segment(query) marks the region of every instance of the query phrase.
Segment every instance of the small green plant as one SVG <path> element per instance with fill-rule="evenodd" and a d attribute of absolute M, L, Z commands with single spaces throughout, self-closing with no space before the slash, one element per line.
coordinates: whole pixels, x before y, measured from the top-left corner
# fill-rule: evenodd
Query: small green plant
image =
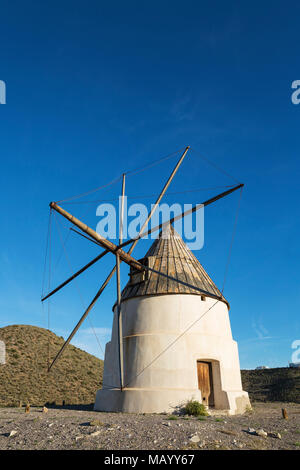
<path fill-rule="evenodd" d="M 224 419 L 220 418 L 216 418 L 215 421 L 218 422 L 224 422 Z"/>
<path fill-rule="evenodd" d="M 206 417 L 204 416 L 198 416 L 197 419 L 201 421 L 205 421 L 206 419 Z"/>
<path fill-rule="evenodd" d="M 177 420 L 178 418 L 178 417 L 174 415 L 170 415 L 170 417 L 169 415 L 167 419 L 170 420 Z"/>
<path fill-rule="evenodd" d="M 209 414 L 208 413 L 205 406 L 199 402 L 195 400 L 189 400 L 186 404 L 184 408 L 184 413 L 189 415 L 196 416 L 206 416 Z"/>
<path fill-rule="evenodd" d="M 300 442 L 296 442 L 293 444 L 297 447 L 300 447 Z"/>

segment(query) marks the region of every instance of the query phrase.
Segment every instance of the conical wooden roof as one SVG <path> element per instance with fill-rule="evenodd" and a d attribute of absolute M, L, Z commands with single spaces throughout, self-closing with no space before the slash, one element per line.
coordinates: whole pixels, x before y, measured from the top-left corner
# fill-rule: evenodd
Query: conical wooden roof
<path fill-rule="evenodd" d="M 122 301 L 133 297 L 153 295 L 170 294 L 186 294 L 203 295 L 207 297 L 217 298 L 228 304 L 228 303 L 195 256 L 172 226 L 167 226 L 160 234 L 159 238 L 156 239 L 141 262 L 149 267 L 202 289 L 202 293 L 189 287 L 163 277 L 149 271 L 142 275 L 138 272 L 131 270 L 129 281 L 123 290 L 122 295 Z"/>

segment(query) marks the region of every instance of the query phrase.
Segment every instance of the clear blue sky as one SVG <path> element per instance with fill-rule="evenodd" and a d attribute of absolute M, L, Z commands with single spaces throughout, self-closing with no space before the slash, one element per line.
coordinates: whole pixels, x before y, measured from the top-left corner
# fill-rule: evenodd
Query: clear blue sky
<path fill-rule="evenodd" d="M 236 237 L 224 293 L 231 305 L 230 311 L 233 334 L 239 345 L 241 366 L 248 369 L 262 364 L 275 367 L 287 364 L 292 355 L 291 342 L 300 338 L 299 247 L 300 106 L 291 103 L 291 82 L 300 78 L 299 48 L 300 32 L 300 2 L 259 2 L 137 1 L 119 2 L 54 0 L 50 2 L 26 1 L 1 2 L 0 77 L 7 84 L 7 105 L 0 105 L 1 185 L 2 218 L 1 231 L 0 327 L 9 324 L 31 324 L 47 327 L 47 308 L 43 311 L 40 301 L 48 217 L 48 203 L 86 191 L 117 177 L 124 171 L 143 165 L 187 145 L 191 146 L 245 184 Z M 222 283 L 238 195 L 234 194 L 207 209 L 205 216 L 205 245 L 196 255 L 219 287 Z M 66 337 L 115 261 L 110 255 L 55 298 L 51 305 L 51 329 Z M 232 184 L 231 180 L 206 164 L 196 153 L 191 151 L 170 188 L 170 192 L 212 186 Z M 171 159 L 139 175 L 127 177 L 127 194 L 133 196 L 157 193 L 176 160 Z M 108 339 L 112 317 L 111 308 L 115 298 L 114 280 L 90 316 L 103 346 Z M 97 247 L 72 234 L 65 245 L 73 271 L 99 253 Z M 69 275 L 71 269 L 60 250 L 58 230 L 54 226 L 52 287 Z M 101 357 L 101 352 L 86 320 L 74 343 Z M 67 207 L 95 227 L 97 222 L 94 205 L 73 205 Z M 198 202 L 219 190 L 166 197 L 165 202 Z M 90 197 L 108 199 L 116 197 L 121 189 L 119 183 Z M 150 244 L 146 241 L 139 243 L 136 255 L 142 256 Z M 63 239 L 69 230 L 61 219 Z M 123 283 L 127 277 L 127 269 L 122 268 Z"/>

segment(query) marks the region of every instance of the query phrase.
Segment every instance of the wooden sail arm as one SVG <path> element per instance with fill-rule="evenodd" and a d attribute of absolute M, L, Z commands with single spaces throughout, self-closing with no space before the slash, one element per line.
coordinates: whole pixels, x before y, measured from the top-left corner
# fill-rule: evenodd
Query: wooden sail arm
<path fill-rule="evenodd" d="M 108 253 L 109 253 L 109 250 L 105 250 L 102 252 L 95 258 L 88 263 L 62 283 L 59 285 L 45 296 L 41 299 L 42 302 L 46 300 L 68 284 L 78 276 L 85 271 L 99 260 Z M 91 241 L 95 241 L 93 240 L 88 238 L 90 242 Z"/>
<path fill-rule="evenodd" d="M 153 232 L 159 230 L 168 224 L 173 223 L 181 218 L 183 218 L 188 215 L 195 212 L 201 208 L 201 207 L 205 207 L 228 195 L 237 190 L 242 188 L 245 184 L 240 184 L 205 201 L 201 204 L 196 205 L 195 207 L 173 218 L 168 221 L 163 223 L 140 234 L 137 238 L 129 240 L 119 245 L 117 248 L 123 248 L 134 242 L 139 240 L 144 237 Z M 95 258 L 73 275 L 44 297 L 42 298 L 42 302 L 58 291 L 87 269 L 104 256 L 110 250 L 106 250 L 106 251 L 99 255 Z"/>
<path fill-rule="evenodd" d="M 94 230 L 64 209 L 54 202 L 50 202 L 50 207 L 60 214 L 83 231 L 88 234 L 91 238 L 95 239 L 102 247 L 111 252 L 115 254 L 118 253 L 120 259 L 136 269 L 141 270 L 141 266 L 132 256 L 121 249 L 119 249 L 117 245 L 101 236 Z"/>
<path fill-rule="evenodd" d="M 119 249 L 124 247 L 136 241 L 137 241 L 153 232 L 160 230 L 167 225 L 172 224 L 176 221 L 181 219 L 197 211 L 203 207 L 205 207 L 230 194 L 235 191 L 244 187 L 243 183 L 238 185 L 207 200 L 202 203 L 196 205 L 191 209 L 176 216 L 163 223 L 140 234 L 136 238 L 130 239 L 123 243 L 118 246 Z"/>
<path fill-rule="evenodd" d="M 114 267 L 98 291 L 96 295 L 80 319 L 75 327 L 70 334 L 60 351 L 58 352 L 51 365 L 48 367 L 48 373 L 52 367 L 59 358 L 71 340 L 78 330 L 80 326 L 83 322 L 108 284 L 117 269 Z M 163 188 L 151 212 L 139 234 L 142 232 L 151 218 L 158 205 L 169 186 L 172 180 L 177 172 L 185 157 L 189 149 L 187 146 L 183 154 L 180 158 L 168 179 Z M 128 252 L 130 255 L 138 240 L 136 240 L 133 246 L 129 250 Z M 94 262 L 92 260 L 90 263 Z M 118 259 L 121 260 L 121 257 Z M 121 239 L 119 243 L 120 245 Z"/>

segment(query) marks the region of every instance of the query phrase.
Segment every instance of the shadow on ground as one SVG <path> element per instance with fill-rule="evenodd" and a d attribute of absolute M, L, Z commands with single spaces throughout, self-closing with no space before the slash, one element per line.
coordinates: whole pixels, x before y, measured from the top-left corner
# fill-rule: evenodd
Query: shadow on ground
<path fill-rule="evenodd" d="M 63 409 L 81 411 L 93 411 L 94 403 L 88 404 L 70 404 L 60 405 L 53 403 L 46 403 L 45 406 L 49 409 Z"/>

